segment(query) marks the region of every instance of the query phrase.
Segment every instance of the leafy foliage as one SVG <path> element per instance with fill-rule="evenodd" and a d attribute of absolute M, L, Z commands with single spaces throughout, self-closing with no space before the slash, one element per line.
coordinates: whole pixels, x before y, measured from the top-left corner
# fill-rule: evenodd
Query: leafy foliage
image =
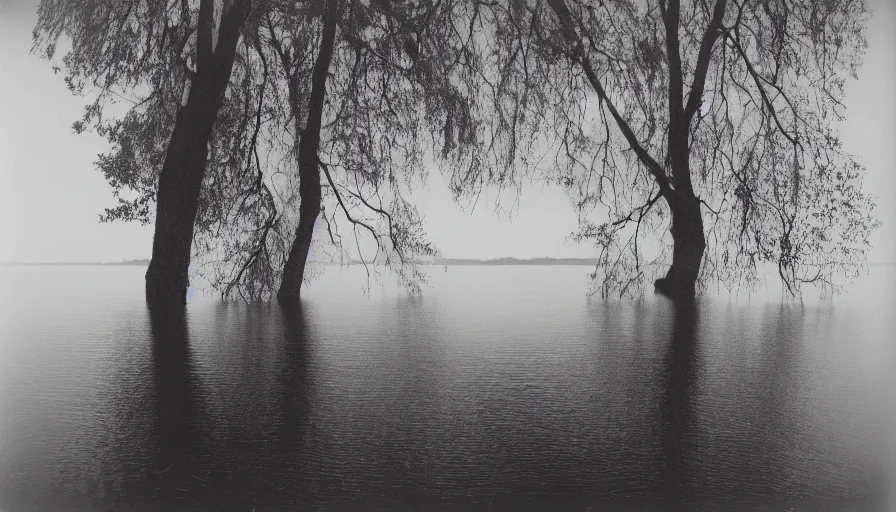
<path fill-rule="evenodd" d="M 636 293 L 660 272 L 668 256 L 670 209 L 661 199 L 668 190 L 690 190 L 701 201 L 707 229 L 701 284 L 717 281 L 729 287 L 757 285 L 760 267 L 773 263 L 787 289 L 796 295 L 807 282 L 834 289 L 863 269 L 870 231 L 876 227 L 873 200 L 861 191 L 862 168 L 843 149 L 834 128 L 843 116 L 843 86 L 861 62 L 867 11 L 864 0 L 619 1 L 547 0 L 458 0 L 392 1 L 343 2 L 324 110 L 320 150 L 324 203 L 320 218 L 328 236 L 315 239 L 315 248 L 343 261 L 353 248 L 364 262 L 393 268 L 414 292 L 426 278 L 413 262 L 437 254 L 422 230 L 423 219 L 405 197 L 427 176 L 424 162 L 431 154 L 449 174 L 455 198 L 474 197 L 486 186 L 517 187 L 522 177 L 533 177 L 565 186 L 579 211 L 581 228 L 574 238 L 593 241 L 601 252 L 595 282 L 603 295 Z M 255 1 L 244 30 L 226 98 L 213 132 L 194 243 L 202 268 L 221 292 L 255 299 L 271 296 L 280 277 L 298 219 L 297 147 L 308 112 L 311 72 L 321 37 L 323 2 Z M 91 98 L 75 130 L 95 130 L 114 146 L 97 161 L 119 202 L 101 218 L 151 223 L 157 180 L 172 127 L 194 71 L 199 0 L 41 0 L 34 44 L 49 58 L 55 58 L 60 40 L 71 44 L 60 61 L 71 91 Z"/>
<path fill-rule="evenodd" d="M 758 285 L 759 270 L 766 262 L 775 265 L 787 290 L 797 295 L 802 284 L 815 283 L 833 291 L 863 268 L 870 232 L 878 225 L 872 214 L 874 203 L 861 189 L 862 168 L 842 148 L 834 127 L 843 117 L 843 86 L 847 77 L 854 77 L 864 48 L 865 3 L 860 0 L 801 1 L 797 0 L 653 2 L 627 0 L 595 3 L 576 0 L 518 1 L 492 7 L 496 38 L 487 45 L 492 64 L 501 79 L 491 104 L 506 139 L 525 140 L 541 154 L 528 156 L 540 164 L 520 169 L 566 187 L 580 212 L 580 230 L 574 238 L 593 241 L 600 251 L 595 283 L 602 295 L 640 293 L 645 282 L 658 276 L 668 256 L 670 210 L 660 197 L 692 187 L 707 220 L 707 248 L 701 270 L 701 285 L 716 281 L 730 287 Z M 475 180 L 463 179 L 469 192 L 481 186 Z M 683 157 L 672 151 L 685 140 Z M 591 220 L 597 213 L 608 220 L 596 223 Z"/>
<path fill-rule="evenodd" d="M 422 230 L 422 217 L 406 198 L 409 188 L 427 178 L 421 160 L 425 150 L 423 125 L 442 126 L 440 98 L 457 96 L 456 88 L 439 71 L 445 52 L 450 51 L 435 19 L 450 20 L 450 13 L 437 6 L 374 2 L 369 4 L 346 2 L 342 13 L 324 117 L 320 158 L 327 180 L 321 219 L 326 225 L 327 239 L 314 240 L 316 247 L 340 261 L 349 257 L 342 236 L 349 235 L 362 262 L 392 267 L 411 291 L 419 291 L 426 276 L 414 262 L 437 254 Z M 322 6 L 315 2 L 304 3 L 273 1 L 256 2 L 243 34 L 227 93 L 213 132 L 193 241 L 201 272 L 225 295 L 236 293 L 250 301 L 270 297 L 279 281 L 297 223 L 299 210 L 297 148 L 305 123 L 313 57 L 320 39 Z M 53 59 L 58 39 L 65 36 L 72 46 L 61 61 L 73 93 L 95 95 L 75 130 L 93 129 L 114 145 L 111 153 L 100 155 L 98 166 L 112 186 L 119 205 L 106 210 L 101 219 L 151 222 L 158 179 L 174 120 L 190 83 L 194 60 L 198 3 L 194 1 L 72 2 L 45 0 L 41 5 L 34 43 Z M 112 115 L 122 97 L 131 104 L 122 116 Z"/>

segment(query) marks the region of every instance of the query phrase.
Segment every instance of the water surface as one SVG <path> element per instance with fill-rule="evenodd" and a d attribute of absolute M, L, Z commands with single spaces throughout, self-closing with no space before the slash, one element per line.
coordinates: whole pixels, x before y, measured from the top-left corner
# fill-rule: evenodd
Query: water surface
<path fill-rule="evenodd" d="M 893 351 L 892 268 L 877 268 L 845 297 L 830 301 L 789 302 L 772 293 L 750 297 L 711 296 L 686 309 L 649 294 L 639 301 L 586 300 L 587 267 L 438 267 L 423 298 L 409 298 L 387 286 L 362 294 L 363 268 L 330 269 L 308 289 L 301 306 L 227 304 L 193 292 L 186 308 L 148 309 L 142 299 L 142 267 L 7 267 L 2 269 L 4 295 L 0 349 L 0 510 L 286 510 L 398 508 L 658 510 L 744 510 L 885 510 L 890 484 Z"/>

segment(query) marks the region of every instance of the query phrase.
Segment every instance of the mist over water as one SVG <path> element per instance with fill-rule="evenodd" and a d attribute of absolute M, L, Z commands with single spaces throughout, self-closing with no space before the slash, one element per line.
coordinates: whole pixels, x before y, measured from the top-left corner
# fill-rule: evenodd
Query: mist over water
<path fill-rule="evenodd" d="M 364 267 L 324 268 L 299 306 L 229 303 L 194 291 L 186 308 L 148 309 L 143 299 L 143 267 L 4 267 L 0 353 L 0 510 L 311 510 L 331 505 L 352 509 L 457 506 L 464 508 L 640 509 L 768 506 L 775 510 L 886 510 L 892 479 L 893 331 L 893 267 L 876 267 L 844 296 L 828 300 L 783 301 L 775 292 L 736 297 L 715 293 L 686 308 L 650 294 L 638 301 L 587 300 L 589 267 L 435 267 L 424 297 L 407 297 L 388 282 L 363 294 Z"/>

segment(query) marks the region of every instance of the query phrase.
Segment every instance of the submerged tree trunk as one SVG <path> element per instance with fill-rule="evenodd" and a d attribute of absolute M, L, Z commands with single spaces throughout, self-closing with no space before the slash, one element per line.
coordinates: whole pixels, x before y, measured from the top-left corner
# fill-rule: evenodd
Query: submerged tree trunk
<path fill-rule="evenodd" d="M 300 133 L 299 121 L 296 117 L 296 136 L 302 137 L 298 147 L 298 161 L 300 184 L 300 217 L 293 244 L 286 262 L 278 295 L 279 300 L 296 299 L 300 296 L 306 264 L 312 240 L 314 226 L 321 209 L 322 196 L 318 155 L 324 103 L 326 94 L 326 82 L 333 53 L 336 28 L 338 18 L 336 0 L 329 0 L 325 16 L 320 49 L 312 74 L 312 86 L 309 101 L 308 117 L 304 131 Z M 298 113 L 297 85 L 290 80 L 290 99 L 294 112 Z"/>
<path fill-rule="evenodd" d="M 241 29 L 247 14 L 243 2 L 234 2 L 221 16 L 216 48 L 213 42 L 213 1 L 203 0 L 200 7 L 197 42 L 196 71 L 191 81 L 187 103 L 179 109 L 159 180 L 155 226 L 151 261 L 145 276 L 147 300 L 168 299 L 185 300 L 195 219 L 198 208 L 200 191 L 207 164 L 208 144 L 231 74 Z"/>
<path fill-rule="evenodd" d="M 604 103 L 629 145 L 657 182 L 671 210 L 674 247 L 672 264 L 665 277 L 655 280 L 656 291 L 674 297 L 694 297 L 696 290 L 696 283 L 706 245 L 699 200 L 693 192 L 689 163 L 690 154 L 689 131 L 691 120 L 700 106 L 712 47 L 718 36 L 718 30 L 725 12 L 726 0 L 716 0 L 712 21 L 702 42 L 687 103 L 683 102 L 684 92 L 682 65 L 679 46 L 680 2 L 661 2 L 661 10 L 665 28 L 666 50 L 669 65 L 668 86 L 669 125 L 668 130 L 668 160 L 671 176 L 667 175 L 667 169 L 652 158 L 638 140 L 635 133 L 613 104 L 589 59 L 585 43 L 578 33 L 572 14 L 564 0 L 547 0 L 560 23 L 564 37 L 574 48 L 573 57 L 581 66 L 591 86 Z"/>
<path fill-rule="evenodd" d="M 665 277 L 657 280 L 655 284 L 656 290 L 661 293 L 674 298 L 686 298 L 693 297 L 696 292 L 696 284 L 706 244 L 700 207 L 699 199 L 691 193 L 680 193 L 671 191 L 666 194 L 672 217 L 673 257 L 672 263 Z"/>
<path fill-rule="evenodd" d="M 306 263 L 312 242 L 314 226 L 321 209 L 322 196 L 321 191 L 320 176 L 315 151 L 315 158 L 313 162 L 307 164 L 302 160 L 299 165 L 300 179 L 300 196 L 301 200 L 299 224 L 295 233 L 295 238 L 286 263 L 278 295 L 282 299 L 294 299 L 300 296 Z"/>

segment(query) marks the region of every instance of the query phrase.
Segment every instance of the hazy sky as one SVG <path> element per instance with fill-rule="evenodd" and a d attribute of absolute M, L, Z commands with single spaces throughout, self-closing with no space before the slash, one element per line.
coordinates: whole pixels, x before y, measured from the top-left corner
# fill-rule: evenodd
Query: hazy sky
<path fill-rule="evenodd" d="M 97 215 L 114 202 L 109 185 L 93 164 L 97 154 L 107 149 L 105 143 L 94 135 L 74 135 L 70 124 L 81 116 L 84 100 L 70 95 L 60 75 L 54 75 L 49 62 L 29 53 L 37 0 L 0 0 L 0 197 L 0 261 L 112 261 L 150 256 L 153 229 L 125 223 L 99 224 Z M 426 218 L 426 231 L 445 256 L 487 258 L 504 256 L 529 257 L 594 257 L 593 247 L 569 243 L 566 236 L 576 228 L 575 212 L 560 189 L 528 186 L 522 192 L 517 213 L 511 218 L 495 216 L 486 199 L 472 214 L 455 206 L 440 174 L 431 175 L 429 190 L 415 195 L 414 200 Z M 892 220 L 896 220 L 896 90 L 896 8 L 894 0 L 869 0 L 875 12 L 868 27 L 869 48 L 858 80 L 849 83 L 846 101 L 848 121 L 840 128 L 845 147 L 867 167 L 865 189 L 879 197 L 879 216 L 885 224 L 874 236 L 875 249 L 869 257 L 874 262 L 896 261 L 896 245 Z"/>

